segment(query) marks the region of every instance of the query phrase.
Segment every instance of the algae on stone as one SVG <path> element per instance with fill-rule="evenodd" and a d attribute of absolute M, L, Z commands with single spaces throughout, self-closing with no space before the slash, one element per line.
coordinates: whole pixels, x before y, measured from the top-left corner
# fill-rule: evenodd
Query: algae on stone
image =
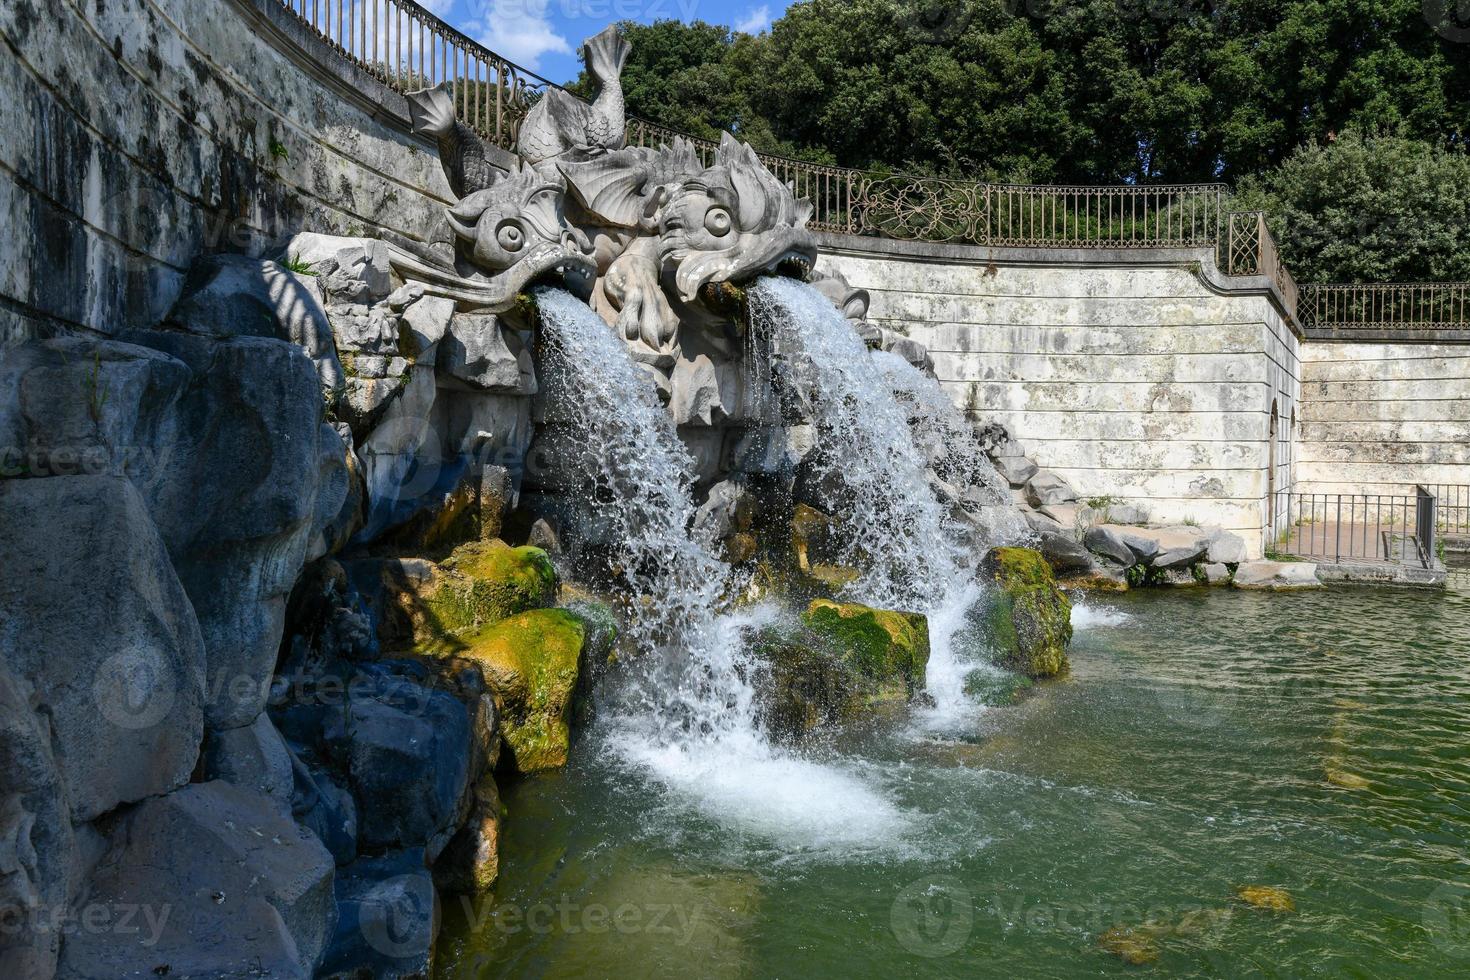
<path fill-rule="evenodd" d="M 767 626 L 754 636 L 751 646 L 757 666 L 756 688 L 761 725 L 778 738 L 799 739 L 823 727 L 864 717 L 888 705 L 902 705 L 923 689 L 930 648 L 927 621 L 922 615 L 882 610 L 820 599 L 813 601 L 798 622 Z"/>
<path fill-rule="evenodd" d="M 876 609 L 855 604 L 846 604 L 818 598 L 812 602 L 802 617 L 802 624 L 831 643 L 850 666 L 882 685 L 902 682 L 906 694 L 910 696 L 925 686 L 925 673 L 930 653 L 928 622 L 923 615 Z"/>
<path fill-rule="evenodd" d="M 498 540 L 469 543 L 456 549 L 448 559 L 436 567 L 428 583 L 401 593 L 397 602 L 412 624 L 414 644 L 420 650 L 432 652 L 463 647 L 465 635 L 526 611 L 547 608 L 555 603 L 559 585 L 557 573 L 546 552 L 532 547 L 513 548 Z"/>
<path fill-rule="evenodd" d="M 495 697 L 503 743 L 513 769 L 523 775 L 560 767 L 567 761 L 575 696 L 581 671 L 587 629 L 579 615 L 563 609 L 540 609 L 520 613 L 463 638 L 465 647 L 460 656 L 478 663 Z"/>
<path fill-rule="evenodd" d="M 1053 677 L 1069 670 L 1066 648 L 1072 639 L 1071 603 L 1057 585 L 1050 567 L 1039 552 L 1022 548 L 995 548 L 987 555 L 981 566 L 981 575 L 992 584 L 982 609 L 988 635 L 1001 666 L 1033 678 Z"/>

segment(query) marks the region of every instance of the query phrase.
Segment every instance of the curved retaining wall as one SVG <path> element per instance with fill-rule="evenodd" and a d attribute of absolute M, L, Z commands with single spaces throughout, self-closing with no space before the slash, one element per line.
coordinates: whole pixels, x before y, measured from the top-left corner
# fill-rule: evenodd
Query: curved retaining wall
<path fill-rule="evenodd" d="M 1218 524 L 1239 533 L 1259 552 L 1264 548 L 1270 454 L 1276 457 L 1275 486 L 1289 487 L 1295 450 L 1289 425 L 1300 395 L 1299 337 L 1287 324 L 1275 289 L 1263 277 L 1227 278 L 1219 273 L 1210 250 L 1053 250 L 951 246 L 827 236 L 822 263 L 871 293 L 870 320 L 929 346 L 939 378 L 976 420 L 1004 422 L 1035 461 L 1067 478 L 1085 497 L 1112 496 L 1143 505 L 1158 520 Z M 1272 404 L 1283 421 L 1274 444 L 1269 443 Z"/>
<path fill-rule="evenodd" d="M 11 340 L 69 330 L 113 331 L 156 323 L 170 308 L 193 257 L 211 251 L 267 253 L 300 229 L 353 235 L 376 230 L 418 238 L 450 192 L 431 146 L 408 134 L 403 98 L 344 63 L 271 0 L 5 0 L 0 18 L 0 212 L 8 232 L 0 256 L 0 339 Z"/>

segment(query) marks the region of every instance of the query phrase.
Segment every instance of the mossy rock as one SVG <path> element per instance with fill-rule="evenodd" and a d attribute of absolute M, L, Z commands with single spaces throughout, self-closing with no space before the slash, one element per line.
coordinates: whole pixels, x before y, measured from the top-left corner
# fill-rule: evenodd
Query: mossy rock
<path fill-rule="evenodd" d="M 754 680 L 761 723 L 776 739 L 798 741 L 823 728 L 864 718 L 904 705 L 923 688 L 929 652 L 928 624 L 923 616 L 819 599 L 814 601 L 798 622 L 768 626 L 756 633 L 750 646 L 757 666 Z"/>
<path fill-rule="evenodd" d="M 925 687 L 925 674 L 930 652 L 928 621 L 923 615 L 881 610 L 855 604 L 847 604 L 825 599 L 812 601 L 802 618 L 803 625 L 832 644 L 848 664 L 865 676 L 883 685 L 901 683 L 909 696 Z"/>
<path fill-rule="evenodd" d="M 1020 548 L 995 548 L 987 555 L 981 566 L 981 575 L 993 584 L 982 607 L 985 628 L 1002 667 L 1033 678 L 1053 677 L 1064 673 L 1070 668 L 1066 649 L 1072 638 L 1071 603 L 1057 585 L 1050 566 L 1038 551 Z"/>
<path fill-rule="evenodd" d="M 412 623 L 415 646 L 422 651 L 433 652 L 460 647 L 463 636 L 526 611 L 551 607 L 556 602 L 559 586 L 558 576 L 547 553 L 534 547 L 512 548 L 499 540 L 462 545 L 436 569 L 429 582 L 400 596 L 400 605 Z"/>
<path fill-rule="evenodd" d="M 568 761 L 573 713 L 583 662 L 588 628 L 577 614 L 564 609 L 541 609 L 524 612 L 503 620 L 465 638 L 465 648 L 458 656 L 478 663 L 493 694 L 499 711 L 499 726 L 505 750 L 501 756 L 517 773 L 528 774 L 561 767 Z"/>

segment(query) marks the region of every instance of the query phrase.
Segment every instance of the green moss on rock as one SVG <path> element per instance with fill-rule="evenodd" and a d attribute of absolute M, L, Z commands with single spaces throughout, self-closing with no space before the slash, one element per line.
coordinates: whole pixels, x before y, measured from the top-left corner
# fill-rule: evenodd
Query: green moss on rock
<path fill-rule="evenodd" d="M 812 602 L 802 617 L 803 625 L 829 642 L 848 664 L 865 676 L 882 684 L 902 683 L 907 694 L 911 695 L 925 686 L 925 673 L 930 653 L 930 643 L 927 619 L 922 615 L 876 609 L 855 604 L 846 604 L 818 598 Z"/>
<path fill-rule="evenodd" d="M 1057 585 L 1050 567 L 1040 552 L 1021 548 L 996 548 L 988 554 L 981 566 L 982 576 L 993 583 L 983 607 L 985 625 L 1001 666 L 1033 678 L 1050 677 L 1065 673 L 1069 668 L 1066 648 L 1072 637 L 1070 601 Z"/>
<path fill-rule="evenodd" d="M 575 697 L 582 668 L 587 629 L 579 615 L 563 609 L 538 609 L 514 615 L 466 638 L 466 648 L 459 655 L 478 664 L 495 698 L 499 712 L 499 727 L 510 763 L 518 773 L 529 774 L 563 766 L 567 762 Z"/>
<path fill-rule="evenodd" d="M 418 649 L 429 651 L 460 646 L 462 636 L 525 611 L 547 608 L 556 602 L 559 585 L 557 573 L 547 553 L 534 547 L 513 548 L 497 540 L 463 545 L 438 567 L 430 581 L 406 598 Z"/>
<path fill-rule="evenodd" d="M 769 626 L 756 633 L 751 644 L 756 666 L 754 679 L 761 722 L 778 739 L 799 740 L 824 727 L 870 716 L 890 706 L 901 706 L 923 688 L 929 652 L 928 624 L 923 616 L 816 599 L 798 621 Z"/>

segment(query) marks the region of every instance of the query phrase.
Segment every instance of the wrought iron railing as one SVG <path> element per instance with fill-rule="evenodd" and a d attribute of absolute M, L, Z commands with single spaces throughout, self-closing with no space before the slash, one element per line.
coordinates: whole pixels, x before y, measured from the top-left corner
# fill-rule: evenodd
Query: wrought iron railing
<path fill-rule="evenodd" d="M 1286 310 L 1296 313 L 1299 293 L 1296 282 L 1282 261 L 1274 237 L 1267 226 L 1265 212 L 1258 211 L 1228 213 L 1220 242 L 1220 264 L 1226 274 L 1235 276 L 1254 275 L 1266 276 L 1274 282 L 1281 294 Z"/>
<path fill-rule="evenodd" d="M 1304 296 L 1283 263 L 1262 212 L 1227 212 L 1227 189 L 1221 184 L 1070 186 L 998 184 L 828 166 L 762 153 L 763 164 L 813 206 L 812 228 L 821 231 L 907 240 L 998 246 L 1106 249 L 1215 248 L 1219 266 L 1228 276 L 1266 275 L 1280 292 L 1286 310 L 1308 329 L 1329 332 L 1360 330 L 1407 331 L 1449 326 L 1470 330 L 1470 284 L 1305 287 Z M 527 112 L 544 93 L 559 86 L 479 45 L 412 0 L 277 0 L 341 55 L 392 88 L 405 92 L 441 84 L 450 88 L 460 118 L 496 146 L 512 150 Z M 627 129 L 630 146 L 659 146 L 682 136 L 706 164 L 712 163 L 718 144 L 630 116 Z"/>
<path fill-rule="evenodd" d="M 1436 560 L 1437 536 L 1440 531 L 1436 494 L 1429 488 L 1416 485 L 1413 495 L 1278 493 L 1275 508 L 1277 542 L 1274 551 L 1293 556 L 1334 563 L 1388 563 L 1433 568 Z"/>
<path fill-rule="evenodd" d="M 1305 329 L 1329 329 L 1346 333 L 1353 332 L 1414 331 L 1451 329 L 1470 330 L 1470 283 L 1390 284 L 1342 284 L 1310 285 L 1303 288 L 1298 308 L 1300 321 Z"/>
<path fill-rule="evenodd" d="M 410 91 L 448 83 L 460 119 L 494 144 L 507 148 L 514 145 L 521 121 L 539 96 L 555 84 L 505 59 L 467 37 L 412 0 L 278 0 L 345 58 L 397 91 Z"/>

